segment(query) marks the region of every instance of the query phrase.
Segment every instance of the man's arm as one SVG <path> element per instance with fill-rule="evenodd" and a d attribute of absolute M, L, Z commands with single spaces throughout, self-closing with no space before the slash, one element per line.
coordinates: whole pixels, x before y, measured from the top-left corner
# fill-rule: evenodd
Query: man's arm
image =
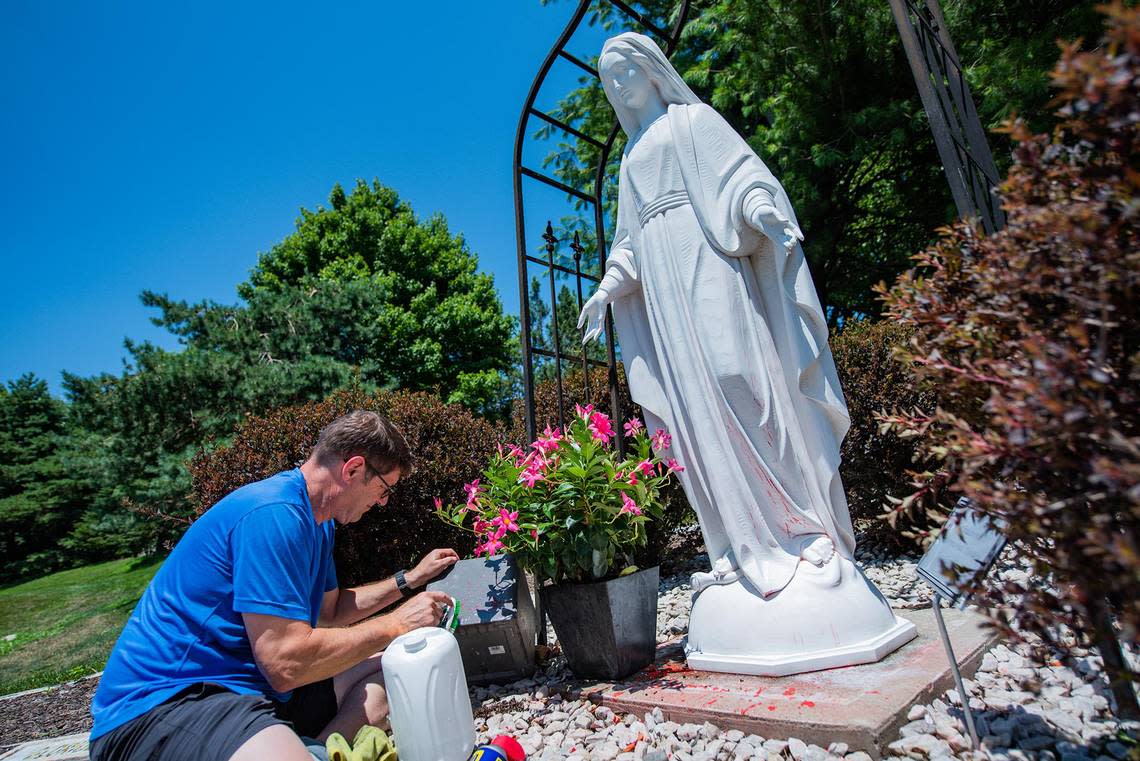
<path fill-rule="evenodd" d="M 266 614 L 242 613 L 243 619 L 257 665 L 273 689 L 279 692 L 290 691 L 300 686 L 331 677 L 357 664 L 385 647 L 399 635 L 420 627 L 437 625 L 442 615 L 443 606 L 450 602 L 450 597 L 441 592 L 428 591 L 417 595 L 391 613 L 352 626 L 339 628 L 313 628 L 306 622 Z"/>
<path fill-rule="evenodd" d="M 340 627 L 349 626 L 398 601 L 402 596 L 397 587 L 395 578 L 391 577 L 368 585 L 346 589 L 338 589 L 325 593 L 317 625 L 323 627 Z M 458 560 L 458 554 L 453 549 L 435 549 L 428 553 L 416 566 L 405 574 L 406 581 L 414 590 L 429 582 Z"/>

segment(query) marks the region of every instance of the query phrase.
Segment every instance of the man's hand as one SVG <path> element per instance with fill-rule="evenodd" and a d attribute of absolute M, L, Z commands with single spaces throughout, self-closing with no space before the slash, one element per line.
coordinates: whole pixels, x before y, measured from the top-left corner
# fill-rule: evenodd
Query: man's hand
<path fill-rule="evenodd" d="M 423 586 L 437 577 L 460 559 L 455 550 L 450 548 L 440 548 L 433 550 L 423 557 L 416 567 L 405 574 L 406 581 L 415 589 Z"/>
<path fill-rule="evenodd" d="M 582 307 L 577 326 L 579 330 L 586 329 L 581 343 L 586 344 L 592 340 L 600 337 L 604 328 L 604 323 L 608 301 L 608 294 L 603 289 L 599 288 Z"/>
<path fill-rule="evenodd" d="M 794 248 L 797 241 L 801 242 L 805 239 L 799 228 L 782 213 L 774 207 L 768 204 L 763 204 L 755 208 L 751 221 L 755 227 L 778 243 L 782 243 L 789 250 Z"/>
<path fill-rule="evenodd" d="M 444 607 L 451 604 L 452 598 L 445 593 L 437 591 L 425 591 L 414 596 L 390 614 L 392 620 L 401 634 L 418 628 L 437 626 L 442 620 Z"/>

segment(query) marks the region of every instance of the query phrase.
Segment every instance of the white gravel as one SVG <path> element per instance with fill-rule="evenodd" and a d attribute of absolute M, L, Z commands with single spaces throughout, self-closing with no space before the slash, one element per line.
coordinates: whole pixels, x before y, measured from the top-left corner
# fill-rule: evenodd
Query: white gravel
<path fill-rule="evenodd" d="M 1097 653 L 1074 648 L 1076 671 L 1056 664 L 1037 668 L 1029 661 L 1027 648 L 997 645 L 986 654 L 974 678 L 965 681 L 983 750 L 971 752 L 956 690 L 950 690 L 928 705 L 913 705 L 897 739 L 890 744 L 887 758 L 930 758 L 1011 759 L 1015 761 L 1123 761 L 1140 757 L 1140 724 L 1124 724 L 1111 718 L 1111 697 Z M 844 757 L 850 761 L 871 761 L 867 754 L 838 743 L 824 749 L 790 737 L 761 737 L 705 724 L 678 724 L 664 719 L 659 708 L 645 715 L 619 714 L 585 700 L 575 699 L 574 678 L 558 655 L 532 678 L 508 685 L 471 689 L 479 743 L 503 733 L 515 735 L 533 761 L 573 760 L 664 761 L 759 759 L 763 761 L 825 761 Z M 913 575 L 917 559 L 859 554 L 866 573 L 898 609 L 930 607 L 930 590 Z M 690 604 L 689 574 L 708 568 L 707 556 L 700 554 L 661 581 L 657 628 L 659 643 L 686 634 Z M 996 573 L 1001 577 L 1023 572 L 1012 555 L 1005 556 Z"/>

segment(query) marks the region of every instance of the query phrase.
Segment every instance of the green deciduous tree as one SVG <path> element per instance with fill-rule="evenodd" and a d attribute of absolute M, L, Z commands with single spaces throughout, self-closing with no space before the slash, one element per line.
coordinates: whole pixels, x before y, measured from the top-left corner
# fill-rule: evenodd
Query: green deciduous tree
<path fill-rule="evenodd" d="M 152 321 L 177 336 L 182 347 L 175 351 L 128 342 L 129 359 L 121 375 L 64 376 L 73 416 L 83 433 L 74 440 L 85 452 L 96 497 L 71 540 L 76 549 L 97 556 L 166 543 L 189 514 L 187 460 L 212 441 L 227 438 L 245 416 L 324 397 L 341 388 L 427 390 L 479 413 L 501 414 L 510 395 L 517 350 L 513 342 L 514 322 L 504 314 L 490 275 L 477 272 L 477 260 L 461 237 L 452 235 L 441 215 L 420 221 L 390 188 L 360 181 L 348 195 L 337 185 L 330 194 L 330 207 L 301 212 L 296 231 L 262 255 L 249 280 L 238 287 L 242 301 L 234 305 L 178 301 L 147 291 L 142 302 L 160 312 Z M 166 517 L 176 522 L 138 519 Z"/>
<path fill-rule="evenodd" d="M 503 400 L 495 398 L 511 365 L 514 321 L 503 313 L 491 276 L 477 271 L 477 260 L 461 236 L 452 236 L 441 214 L 419 222 L 408 204 L 401 202 L 395 192 L 379 184 L 360 181 L 349 195 L 338 186 L 330 193 L 330 207 L 301 212 L 296 232 L 261 256 L 248 282 L 239 285 L 239 293 L 253 310 L 293 305 L 320 321 L 311 334 L 296 325 L 268 333 L 263 350 L 279 358 L 297 351 L 324 354 L 359 367 L 363 381 L 382 387 L 437 390 L 445 400 L 483 411 Z M 167 311 L 166 323 L 177 330 L 183 324 L 187 337 L 201 335 L 184 317 Z M 225 340 L 221 334 L 206 340 Z"/>

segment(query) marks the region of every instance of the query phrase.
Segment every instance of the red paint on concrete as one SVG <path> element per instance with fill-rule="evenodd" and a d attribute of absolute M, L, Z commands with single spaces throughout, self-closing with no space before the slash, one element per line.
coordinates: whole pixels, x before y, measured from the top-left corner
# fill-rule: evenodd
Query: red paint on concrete
<path fill-rule="evenodd" d="M 904 611 L 900 614 L 916 623 L 920 636 L 880 662 L 781 677 L 765 677 L 695 671 L 682 665 L 679 640 L 659 646 L 657 663 L 618 684 L 600 684 L 583 688 L 583 695 L 616 711 L 641 715 L 659 706 L 667 719 L 676 722 L 712 723 L 723 729 L 735 729 L 768 737 L 797 737 L 824 747 L 837 740 L 876 756 L 894 739 L 912 704 L 928 702 L 954 683 L 938 635 L 932 610 Z M 945 616 L 953 645 L 968 677 L 984 653 L 997 637 L 982 627 L 978 616 L 947 609 Z M 796 699 L 800 711 L 778 711 L 778 703 Z M 758 707 L 765 706 L 768 710 L 757 715 Z"/>

